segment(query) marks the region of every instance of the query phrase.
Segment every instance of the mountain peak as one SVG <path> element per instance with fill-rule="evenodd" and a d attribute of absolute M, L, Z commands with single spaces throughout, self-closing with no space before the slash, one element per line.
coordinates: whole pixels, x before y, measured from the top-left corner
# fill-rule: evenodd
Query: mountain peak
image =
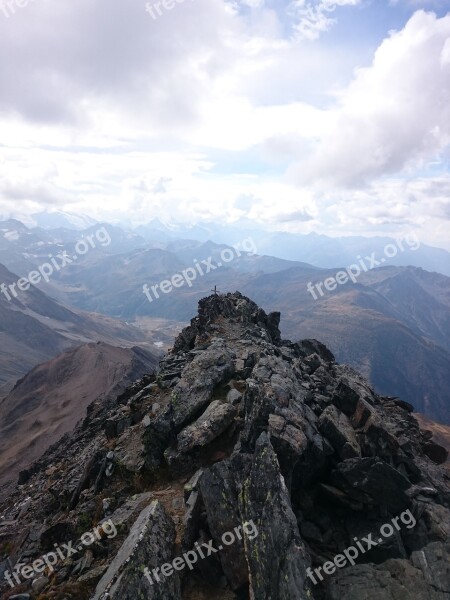
<path fill-rule="evenodd" d="M 187 351 L 205 343 L 210 338 L 218 335 L 218 331 L 226 331 L 225 326 L 228 322 L 228 327 L 233 324 L 243 331 L 250 325 L 253 329 L 259 329 L 261 335 L 265 332 L 267 339 L 276 344 L 280 344 L 281 336 L 279 328 L 280 318 L 280 312 L 273 312 L 268 314 L 249 298 L 237 292 L 224 294 L 217 293 L 201 299 L 198 306 L 198 316 L 191 320 L 191 324 L 182 331 L 175 341 L 173 352 Z"/>

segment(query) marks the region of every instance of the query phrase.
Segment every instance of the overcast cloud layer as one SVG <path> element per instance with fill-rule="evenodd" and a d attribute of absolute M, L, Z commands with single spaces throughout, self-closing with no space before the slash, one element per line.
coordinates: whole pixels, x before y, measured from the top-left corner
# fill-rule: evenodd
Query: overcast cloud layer
<path fill-rule="evenodd" d="M 272 0 L 183 0 L 154 20 L 142 0 L 31 0 L 24 8 L 0 2 L 0 215 L 20 217 L 47 207 L 90 213 L 99 218 L 148 220 L 156 216 L 169 220 L 254 219 L 267 227 L 304 232 L 315 231 L 331 234 L 398 234 L 415 229 L 423 241 L 449 248 L 450 188 L 450 18 L 448 1 L 389 0 Z"/>

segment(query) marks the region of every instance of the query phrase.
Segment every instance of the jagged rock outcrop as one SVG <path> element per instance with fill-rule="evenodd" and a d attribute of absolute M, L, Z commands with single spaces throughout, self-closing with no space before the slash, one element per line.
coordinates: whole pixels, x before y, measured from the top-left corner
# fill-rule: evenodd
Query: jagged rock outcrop
<path fill-rule="evenodd" d="M 314 339 L 295 343 L 279 338 L 279 313 L 268 315 L 249 299 L 238 293 L 207 297 L 200 302 L 199 314 L 177 339 L 172 352 L 162 360 L 159 373 L 133 385 L 112 405 L 95 407 L 73 434 L 48 451 L 33 468 L 33 474 L 4 507 L 0 527 L 0 547 L 4 555 L 0 568 L 11 570 L 17 563 L 34 561 L 43 551 L 40 540 L 53 542 L 55 531 L 73 532 L 75 538 L 107 518 L 118 525 L 116 538 L 102 536 L 78 554 L 55 565 L 55 576 L 48 578 L 43 593 L 54 595 L 57 600 L 123 598 L 197 598 L 269 600 L 328 600 L 362 598 L 369 600 L 450 599 L 449 547 L 450 523 L 450 473 L 442 463 L 447 455 L 439 446 L 431 450 L 429 434 L 421 432 L 408 402 L 379 396 L 357 372 L 336 362 L 330 350 Z M 163 569 L 169 575 L 150 581 L 146 570 Z M 32 594 L 32 578 L 15 591 Z"/>
<path fill-rule="evenodd" d="M 138 598 L 145 598 L 149 600 L 181 600 L 179 576 L 175 571 L 170 578 L 166 578 L 160 573 L 152 571 L 171 560 L 175 549 L 175 529 L 174 524 L 158 501 L 154 501 L 145 508 L 135 522 L 127 538 L 97 586 L 93 600 L 100 600 L 106 597 L 112 600 L 134 600 Z"/>

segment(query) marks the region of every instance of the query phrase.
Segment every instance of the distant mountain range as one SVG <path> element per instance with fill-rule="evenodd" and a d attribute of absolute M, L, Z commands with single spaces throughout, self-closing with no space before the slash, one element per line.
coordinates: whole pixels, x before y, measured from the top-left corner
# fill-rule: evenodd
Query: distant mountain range
<path fill-rule="evenodd" d="M 139 235 L 109 224 L 97 224 L 81 231 L 68 228 L 44 229 L 40 227 L 29 228 L 21 222 L 12 219 L 5 221 L 0 221 L 0 262 L 13 272 L 23 276 L 36 267 L 44 263 L 49 262 L 49 258 L 65 252 L 72 258 L 76 253 L 77 243 L 90 239 L 87 251 L 81 250 L 85 253 L 76 258 L 86 265 L 91 264 L 99 257 L 122 253 L 149 246 L 148 242 Z"/>
<path fill-rule="evenodd" d="M 27 229 L 19 221 L 0 222 L 0 250 L 7 266 L 22 263 L 20 276 L 51 254 L 102 228 L 111 239 L 111 244 L 97 247 L 53 276 L 50 282 L 42 286 L 48 306 L 43 314 L 53 310 L 67 311 L 71 316 L 63 314 L 61 321 L 73 323 L 72 330 L 78 332 L 79 343 L 99 339 L 117 345 L 124 345 L 113 338 L 110 331 L 98 330 L 106 316 L 114 321 L 120 339 L 133 337 L 133 343 L 155 343 L 164 329 L 173 331 L 173 322 L 186 322 L 195 311 L 198 300 L 217 286 L 220 292 L 240 290 L 254 299 L 267 310 L 281 310 L 283 314 L 282 331 L 285 337 L 293 339 L 312 337 L 325 341 L 340 361 L 351 364 L 366 375 L 382 393 L 401 397 L 432 418 L 450 423 L 450 279 L 439 272 L 428 272 L 416 264 L 438 264 L 444 273 L 450 254 L 443 250 L 425 247 L 398 253 L 397 260 L 415 259 L 413 266 L 388 266 L 388 260 L 377 268 L 361 272 L 356 281 L 341 285 L 315 300 L 307 288 L 308 283 L 323 282 L 356 260 L 384 250 L 386 244 L 398 243 L 389 239 L 343 238 L 333 240 L 324 236 L 292 236 L 288 234 L 275 234 L 248 241 L 246 248 L 260 251 L 264 245 L 277 244 L 277 257 L 242 251 L 239 257 L 231 246 L 200 240 L 177 239 L 177 235 L 193 234 L 206 238 L 210 232 L 201 227 L 181 231 L 156 221 L 131 232 L 116 226 L 97 224 L 82 232 L 71 229 Z M 234 254 L 231 261 L 196 278 L 191 287 L 185 284 L 150 301 L 143 293 L 143 285 L 154 286 L 196 265 L 211 263 L 217 266 L 224 250 Z M 32 357 L 25 361 L 26 370 L 68 348 L 64 328 L 59 324 L 42 344 L 34 344 Z M 3 380 L 11 378 L 21 352 L 28 356 L 22 342 L 8 364 L 3 356 Z M 314 256 L 322 263 L 333 262 L 334 269 L 278 257 L 289 254 L 293 256 Z M 73 322 L 82 318 L 96 319 L 97 334 L 92 335 L 92 327 Z M 152 335 L 152 323 L 159 323 L 159 336 Z M 235 241 L 250 240 L 235 232 Z M 159 240 L 151 237 L 155 231 L 164 234 Z M 38 289 L 29 293 L 36 303 Z M 145 328 L 145 332 L 132 327 L 130 323 Z M 125 320 L 128 325 L 116 323 L 118 319 Z M 21 341 L 13 338 L 13 347 Z M 288 252 L 288 241 L 294 245 Z M 304 253 L 299 251 L 302 241 Z M 43 351 L 50 344 L 52 350 Z"/>
<path fill-rule="evenodd" d="M 63 211 L 55 211 L 51 212 L 46 212 L 36 213 L 31 216 L 30 225 L 40 227 L 44 229 L 67 228 L 67 229 L 84 230 L 95 225 L 97 221 L 89 216 Z"/>
<path fill-rule="evenodd" d="M 156 219 L 148 224 L 137 227 L 135 231 L 149 241 L 157 240 L 161 242 L 177 239 L 190 239 L 205 242 L 212 239 L 216 242 L 232 245 L 250 237 L 255 243 L 258 254 L 264 254 L 290 260 L 306 262 L 317 267 L 328 268 L 339 266 L 348 266 L 362 260 L 370 264 L 367 258 L 373 256 L 385 265 L 402 266 L 416 266 L 430 271 L 434 271 L 450 276 L 450 252 L 423 244 L 418 235 L 411 232 L 400 239 L 379 236 L 371 237 L 354 236 L 340 237 L 331 237 L 314 233 L 306 234 L 295 234 L 283 232 L 272 232 L 259 229 L 251 223 L 235 226 L 209 223 L 191 226 L 176 226 L 164 224 Z"/>
<path fill-rule="evenodd" d="M 42 363 L 70 348 L 94 341 L 102 341 L 113 345 L 128 346 L 138 345 L 156 351 L 153 337 L 136 327 L 106 316 L 92 313 L 88 314 L 64 306 L 34 287 L 8 302 L 4 294 L 0 293 L 0 397 L 8 392 L 17 380 L 38 364 Z M 0 264 L 0 282 L 7 286 L 17 281 L 18 277 Z"/>
<path fill-rule="evenodd" d="M 233 245 L 251 237 L 256 246 L 258 254 L 264 254 L 287 260 L 299 261 L 323 268 L 332 268 L 340 265 L 347 266 L 363 260 L 370 264 L 367 258 L 373 256 L 385 265 L 402 266 L 415 266 L 430 271 L 434 271 L 450 276 L 450 251 L 426 245 L 420 238 L 420 234 L 411 232 L 405 234 L 402 240 L 396 238 L 375 236 L 371 237 L 356 236 L 332 237 L 315 233 L 303 234 L 269 231 L 259 228 L 252 221 L 243 221 L 235 225 L 216 223 L 205 223 L 192 225 L 165 223 L 156 218 L 146 224 L 125 223 L 106 226 L 111 230 L 112 244 L 109 253 L 125 252 L 136 248 L 155 247 L 166 249 L 172 241 L 187 240 L 203 243 L 210 241 L 220 244 Z M 33 228 L 33 233 L 38 237 L 46 238 L 46 232 L 64 238 L 71 231 L 71 241 L 77 235 L 84 234 L 86 229 L 93 230 L 104 225 L 84 215 L 56 211 L 52 213 L 41 213 L 33 215 L 27 219 L 27 225 Z M 1 245 L 2 229 L 7 221 L 0 222 L 0 258 L 2 249 Z M 14 271 L 13 267 L 0 259 L 5 264 Z"/>

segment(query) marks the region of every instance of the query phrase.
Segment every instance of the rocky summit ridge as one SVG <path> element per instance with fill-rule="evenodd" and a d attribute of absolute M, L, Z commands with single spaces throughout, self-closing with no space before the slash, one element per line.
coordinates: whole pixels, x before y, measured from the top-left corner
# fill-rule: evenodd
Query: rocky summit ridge
<path fill-rule="evenodd" d="M 441 600 L 450 598 L 450 475 L 444 464 L 448 453 L 419 428 L 411 404 L 396 398 L 378 396 L 364 379 L 350 367 L 337 364 L 331 352 L 317 340 L 286 341 L 279 336 L 280 313 L 268 314 L 239 292 L 201 299 L 198 314 L 182 332 L 157 372 L 149 374 L 112 401 L 91 403 L 84 420 L 20 477 L 18 488 L 3 503 L 0 521 L 0 598 L 44 600 L 146 600 L 252 599 L 257 600 Z M 25 580 L 20 565 L 31 564 L 50 551 L 72 542 L 77 551 Z M 325 567 L 370 535 L 376 542 L 343 567 Z M 165 567 L 196 548 L 196 562 L 188 568 Z M 20 574 L 13 590 L 3 577 L 13 571 Z M 379 532 L 396 521 L 392 534 L 381 540 Z M 93 529 L 99 534 L 88 546 L 81 543 Z M 106 535 L 108 521 L 117 531 L 114 537 Z M 224 543 L 234 531 L 233 543 Z"/>

